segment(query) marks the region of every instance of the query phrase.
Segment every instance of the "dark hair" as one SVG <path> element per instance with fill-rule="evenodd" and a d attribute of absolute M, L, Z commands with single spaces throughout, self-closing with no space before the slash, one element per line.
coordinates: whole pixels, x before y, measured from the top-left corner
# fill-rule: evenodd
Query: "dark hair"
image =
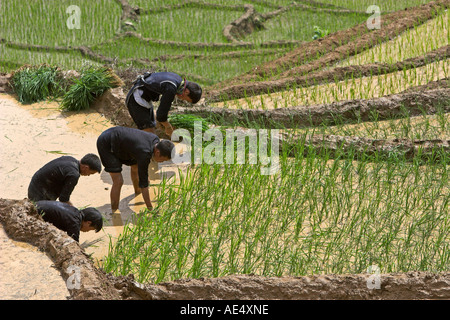
<path fill-rule="evenodd" d="M 100 173 L 102 168 L 100 159 L 99 158 L 97 155 L 90 153 L 88 154 L 87 154 L 80 160 L 81 164 L 83 164 L 88 165 L 91 170 L 95 170 L 99 173 Z"/>
<path fill-rule="evenodd" d="M 172 157 L 172 151 L 174 148 L 175 147 L 172 141 L 166 139 L 162 139 L 155 147 L 160 151 L 161 156 L 166 157 L 168 157 L 170 160 Z"/>
<path fill-rule="evenodd" d="M 96 209 L 92 207 L 91 207 L 80 210 L 82 214 L 82 220 L 85 221 L 90 221 L 92 226 L 95 227 L 96 232 L 98 232 L 102 229 L 103 223 L 103 218 L 100 212 Z"/>
<path fill-rule="evenodd" d="M 188 95 L 194 104 L 198 102 L 201 98 L 202 94 L 202 89 L 197 83 L 188 81 L 187 85 L 186 83 L 186 88 L 189 89 L 189 93 Z"/>

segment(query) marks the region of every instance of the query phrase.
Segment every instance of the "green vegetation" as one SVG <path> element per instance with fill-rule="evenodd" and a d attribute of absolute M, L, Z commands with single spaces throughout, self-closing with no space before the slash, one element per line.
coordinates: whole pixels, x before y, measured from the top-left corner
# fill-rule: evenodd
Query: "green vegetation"
<path fill-rule="evenodd" d="M 177 129 L 185 129 L 189 131 L 191 135 L 194 134 L 194 128 L 195 124 L 194 124 L 197 120 L 197 122 L 201 123 L 201 129 L 202 133 L 209 129 L 208 122 L 204 119 L 202 118 L 197 116 L 186 114 L 171 114 L 168 119 L 172 126 Z"/>
<path fill-rule="evenodd" d="M 379 6 L 382 14 L 388 11 L 396 11 L 401 10 L 430 2 L 431 1 L 425 0 L 404 0 L 400 1 L 394 0 L 321 0 L 322 3 L 329 4 L 340 7 L 361 11 L 365 11 L 369 6 L 374 5 Z"/>
<path fill-rule="evenodd" d="M 27 104 L 42 101 L 53 96 L 59 90 L 58 68 L 45 65 L 41 65 L 39 66 L 23 66 L 14 72 L 11 81 L 13 88 L 18 96 L 18 100 L 22 103 Z"/>
<path fill-rule="evenodd" d="M 323 30 L 318 27 L 319 26 L 314 26 L 314 33 L 313 40 L 315 40 L 323 37 L 329 34 L 329 30 Z"/>
<path fill-rule="evenodd" d="M 74 84 L 70 86 L 70 87 L 64 95 L 61 102 L 61 109 L 69 111 L 79 111 L 88 109 L 95 98 L 100 96 L 108 89 L 120 86 L 122 83 L 120 79 L 108 68 L 99 68 L 88 66 L 83 70 L 80 79 L 74 78 L 73 80 Z"/>
<path fill-rule="evenodd" d="M 448 271 L 450 266 L 448 203 L 450 199 L 448 178 L 449 156 L 447 151 L 436 148 L 431 157 L 409 159 L 399 150 L 375 155 L 351 149 L 332 154 L 308 146 L 307 137 L 319 133 L 383 139 L 449 139 L 449 115 L 434 105 L 437 111 L 436 115 L 411 118 L 407 111 L 394 120 L 378 121 L 375 111 L 371 123 L 360 122 L 356 114 L 353 123 L 297 130 L 304 138 L 296 148 L 295 156 L 280 155 L 280 171 L 273 175 L 261 175 L 262 164 L 193 164 L 185 175 L 180 173 L 181 181 L 163 180 L 159 186 L 155 212 L 142 211 L 132 225 L 128 225 L 101 265 L 108 272 L 123 275 L 133 273 L 139 282 L 158 282 L 181 278 L 216 277 L 237 273 L 270 276 L 365 272 L 370 265 L 379 265 L 381 272 L 430 271 Z M 0 9 L 0 39 L 0 73 L 15 70 L 22 64 L 39 65 L 46 62 L 45 68 L 22 68 L 13 79 L 16 91 L 23 102 L 38 101 L 56 95 L 57 69 L 47 65 L 56 65 L 65 70 L 81 70 L 81 78 L 74 78 L 62 97 L 61 107 L 65 110 L 80 110 L 88 108 L 91 101 L 109 88 L 121 84 L 111 70 L 130 69 L 177 72 L 205 86 L 238 77 L 268 61 L 281 57 L 301 43 L 363 23 L 367 20 L 366 8 L 374 4 L 380 6 L 381 14 L 416 6 L 430 1 L 358 0 L 281 1 L 223 0 L 197 1 L 129 0 L 131 8 L 139 7 L 139 14 L 120 21 L 122 11 L 118 1 L 20 1 L 4 0 Z M 364 78 L 354 76 L 301 86 L 292 85 L 284 91 L 222 102 L 216 105 L 231 108 L 255 108 L 268 109 L 384 96 L 448 77 L 449 58 L 384 74 L 371 75 Z M 379 62 L 393 63 L 425 54 L 448 45 L 448 13 L 436 12 L 436 20 L 410 30 L 370 50 L 358 49 L 342 58 L 351 65 Z M 263 25 L 229 39 L 223 31 L 225 27 L 242 16 L 246 9 L 243 4 L 252 4 Z M 81 7 L 81 30 L 65 28 L 69 4 Z M 169 120 L 174 126 L 193 132 L 193 122 L 199 117 L 171 114 Z M 221 119 L 202 120 L 202 132 L 207 131 L 209 123 L 225 125 L 217 128 L 225 138 L 226 125 L 234 129 L 241 123 L 220 123 Z M 203 149 L 219 142 L 202 139 Z M 295 63 L 302 64 L 303 60 L 288 65 L 283 71 L 295 71 Z M 244 126 L 265 129 L 260 124 L 248 122 Z M 434 38 L 424 36 L 431 32 L 441 35 Z M 327 54 L 318 49 L 315 59 Z M 323 69 L 334 67 L 324 62 Z"/>
<path fill-rule="evenodd" d="M 262 176 L 258 165 L 198 165 L 176 185 L 164 181 L 161 185 L 156 214 L 143 211 L 139 220 L 131 227 L 126 228 L 104 263 L 105 270 L 124 275 L 132 273 L 142 282 L 158 282 L 181 278 L 216 277 L 232 274 L 255 274 L 268 276 L 322 274 L 329 273 L 363 273 L 370 265 L 377 264 L 383 272 L 403 272 L 412 270 L 433 271 L 449 270 L 449 243 L 450 239 L 448 213 L 449 192 L 448 187 L 448 154 L 440 161 L 431 161 L 424 167 L 420 161 L 406 162 L 398 153 L 385 160 L 358 154 L 358 161 L 354 161 L 346 154 L 333 161 L 325 154 L 310 153 L 304 157 L 300 151 L 295 158 L 280 157 L 281 172 L 271 176 Z M 299 149 L 309 148 L 301 143 Z"/>
<path fill-rule="evenodd" d="M 130 6 L 142 8 L 137 21 L 127 19 L 133 26 L 128 29 L 138 34 L 143 38 L 118 36 L 121 30 L 121 6 L 117 1 L 111 0 L 92 1 L 84 0 L 43 1 L 3 0 L 0 9 L 0 37 L 7 42 L 0 42 L 0 72 L 8 72 L 17 68 L 17 64 L 38 65 L 44 63 L 51 65 L 57 65 L 65 70 L 73 69 L 78 70 L 86 63 L 97 65 L 105 62 L 82 54 L 72 48 L 83 46 L 90 47 L 95 54 L 99 54 L 111 60 L 117 59 L 114 69 L 134 67 L 156 70 L 169 70 L 187 75 L 204 86 L 213 84 L 241 74 L 260 64 L 277 58 L 303 41 L 312 41 L 314 24 L 330 33 L 345 29 L 365 21 L 368 15 L 363 12 L 343 13 L 320 11 L 320 7 L 299 1 L 295 3 L 308 6 L 308 10 L 296 6 L 290 7 L 293 1 L 253 1 L 235 0 L 229 1 L 217 0 L 188 2 L 180 8 L 171 6 L 180 6 L 180 1 L 130 1 Z M 258 13 L 264 14 L 277 11 L 280 6 L 288 6 L 288 9 L 263 22 L 264 27 L 239 39 L 238 43 L 230 43 L 223 34 L 223 28 L 245 14 L 244 4 L 252 4 Z M 68 20 L 74 14 L 66 11 L 72 5 L 80 7 L 80 29 L 71 29 L 66 26 Z M 423 3 L 424 1 L 411 1 L 382 3 L 390 10 L 394 10 Z M 335 3 L 333 5 L 355 9 L 356 4 L 351 1 L 345 4 Z M 267 46 L 265 44 L 275 40 L 288 42 L 283 44 Z M 47 46 L 43 48 L 17 46 L 17 44 Z M 240 42 L 250 43 L 250 46 L 241 46 Z"/>

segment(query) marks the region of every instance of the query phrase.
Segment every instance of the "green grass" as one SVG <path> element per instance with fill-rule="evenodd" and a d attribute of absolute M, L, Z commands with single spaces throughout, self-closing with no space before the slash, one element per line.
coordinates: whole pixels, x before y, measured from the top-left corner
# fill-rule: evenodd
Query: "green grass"
<path fill-rule="evenodd" d="M 314 34 L 314 26 L 318 26 L 323 30 L 329 30 L 330 33 L 349 28 L 355 25 L 366 21 L 368 16 L 365 14 L 343 14 L 329 13 L 317 11 L 317 12 L 305 10 L 301 8 L 297 8 L 288 11 L 267 21 L 265 30 L 256 32 L 245 38 L 246 41 L 258 43 L 274 40 L 290 40 L 311 41 Z"/>
<path fill-rule="evenodd" d="M 18 97 L 18 99 L 21 103 L 28 104 L 45 100 L 59 93 L 60 88 L 58 70 L 58 68 L 47 65 L 42 65 L 38 66 L 24 66 L 17 70 L 13 75 L 11 81 L 12 86 Z"/>
<path fill-rule="evenodd" d="M 77 111 L 89 109 L 92 102 L 98 97 L 100 97 L 106 90 L 122 85 L 121 81 L 110 69 L 102 67 L 101 68 L 89 66 L 82 70 L 80 78 L 74 78 L 73 82 L 63 96 L 60 104 L 62 110 L 71 111 Z"/>
<path fill-rule="evenodd" d="M 59 46 L 71 46 L 90 45 L 101 42 L 113 36 L 119 27 L 119 21 L 121 14 L 121 9 L 119 4 L 113 0 L 100 0 L 96 1 L 84 0 L 34 0 L 30 1 L 24 0 L 3 0 L 0 9 L 0 37 L 11 41 L 38 45 Z M 69 29 L 66 24 L 70 14 L 65 12 L 70 5 L 75 5 L 79 7 L 81 11 L 80 29 Z"/>

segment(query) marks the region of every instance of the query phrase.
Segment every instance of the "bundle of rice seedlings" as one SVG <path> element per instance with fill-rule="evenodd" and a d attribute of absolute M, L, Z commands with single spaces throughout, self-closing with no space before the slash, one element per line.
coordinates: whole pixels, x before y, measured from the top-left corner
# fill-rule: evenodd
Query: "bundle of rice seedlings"
<path fill-rule="evenodd" d="M 81 73 L 81 77 L 72 79 L 74 83 L 64 95 L 61 104 L 61 109 L 68 111 L 77 111 L 89 109 L 90 105 L 96 98 L 101 96 L 106 90 L 124 85 L 122 81 L 110 68 L 104 67 L 99 67 L 87 66 Z"/>
<path fill-rule="evenodd" d="M 24 65 L 12 73 L 11 84 L 15 92 L 18 96 L 18 100 L 22 103 L 27 104 L 44 100 L 59 93 L 60 82 L 59 69 L 56 67 L 45 64 L 36 66 Z"/>
<path fill-rule="evenodd" d="M 194 115 L 186 114 L 172 114 L 174 115 L 170 115 L 168 119 L 171 125 L 176 129 L 185 129 L 189 131 L 192 135 L 194 132 L 194 125 L 195 121 L 200 121 L 201 123 L 202 132 L 204 132 L 209 129 L 209 123 L 204 119 L 200 117 Z"/>

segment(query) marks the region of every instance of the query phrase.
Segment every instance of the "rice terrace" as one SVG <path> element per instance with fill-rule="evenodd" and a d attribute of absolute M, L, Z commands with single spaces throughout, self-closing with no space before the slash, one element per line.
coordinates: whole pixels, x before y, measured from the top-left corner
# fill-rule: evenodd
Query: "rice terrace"
<path fill-rule="evenodd" d="M 0 259 L 0 299 L 89 300 L 321 300 L 450 299 L 450 192 L 448 174 L 450 159 L 449 0 L 97 0 L 1 0 L 0 5 L 0 181 L 1 254 Z M 136 79 L 146 72 L 172 72 L 202 87 L 202 98 L 197 104 L 176 98 L 167 117 L 175 132 L 170 137 L 162 127 L 155 128 L 159 138 L 174 141 L 178 161 L 151 162 L 148 168 L 149 192 L 154 208 L 148 209 L 145 195 L 135 193 L 133 173 L 125 166 L 118 210 L 111 210 L 110 199 L 115 186 L 107 171 L 81 177 L 70 198 L 76 208 L 94 207 L 102 214 L 103 226 L 99 232 L 81 232 L 79 242 L 41 217 L 26 192 L 33 174 L 49 161 L 68 155 L 80 159 L 87 153 L 97 154 L 97 139 L 105 130 L 119 126 L 138 129 L 126 107 L 127 95 Z"/>

